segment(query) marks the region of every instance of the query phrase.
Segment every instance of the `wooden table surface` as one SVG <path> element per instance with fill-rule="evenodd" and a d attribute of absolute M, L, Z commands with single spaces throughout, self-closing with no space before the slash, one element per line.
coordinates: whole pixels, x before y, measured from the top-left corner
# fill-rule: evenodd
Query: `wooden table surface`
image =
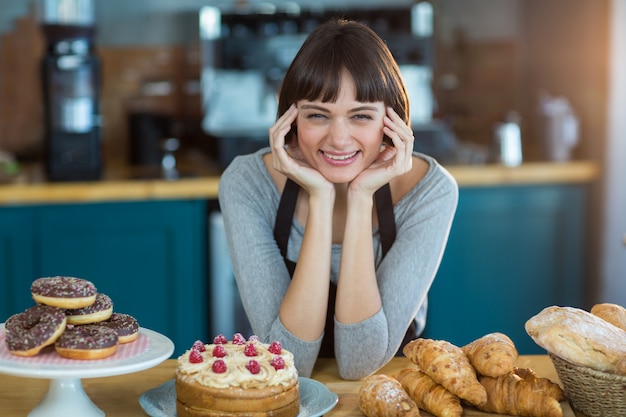
<path fill-rule="evenodd" d="M 142 393 L 173 378 L 176 364 L 175 360 L 170 359 L 155 367 L 144 371 L 118 376 L 87 379 L 82 380 L 83 387 L 90 398 L 108 417 L 133 417 L 146 415 L 140 406 L 138 400 Z M 25 417 L 40 402 L 47 390 L 49 381 L 44 379 L 34 379 L 4 375 L 0 374 L 0 416 L 5 417 Z M 357 404 L 357 392 L 361 382 L 340 380 L 334 360 L 328 359 L 320 359 L 311 378 L 323 383 L 339 396 L 338 405 L 326 415 L 331 417 L 362 416 Z M 533 369 L 540 375 L 558 382 L 558 377 L 550 359 L 544 355 L 529 355 L 520 357 L 518 366 Z M 406 358 L 394 358 L 390 363 L 380 370 L 380 373 L 391 374 L 411 364 Z M 494 417 L 499 415 L 477 411 L 471 408 L 465 408 L 463 417 Z M 573 411 L 565 400 L 562 404 L 565 417 L 585 417 L 581 414 Z M 431 416 L 428 412 L 421 411 L 422 416 Z"/>

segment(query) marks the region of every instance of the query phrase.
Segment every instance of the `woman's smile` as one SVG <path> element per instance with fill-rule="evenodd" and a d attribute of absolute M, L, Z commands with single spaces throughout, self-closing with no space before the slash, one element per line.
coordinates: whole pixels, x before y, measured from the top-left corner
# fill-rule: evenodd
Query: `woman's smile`
<path fill-rule="evenodd" d="M 324 157 L 324 158 L 328 159 L 330 163 L 344 164 L 353 162 L 354 158 L 358 155 L 359 151 L 356 151 L 348 153 L 333 153 L 324 151 L 320 151 Z"/>

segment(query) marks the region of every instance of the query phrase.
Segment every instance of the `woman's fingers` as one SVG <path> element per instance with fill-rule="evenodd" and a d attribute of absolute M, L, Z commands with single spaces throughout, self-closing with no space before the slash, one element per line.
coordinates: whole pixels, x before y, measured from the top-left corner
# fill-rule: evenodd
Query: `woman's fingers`
<path fill-rule="evenodd" d="M 293 104 L 276 122 L 269 130 L 269 134 L 270 144 L 274 158 L 273 159 L 274 167 L 280 171 L 281 171 L 285 163 L 288 163 L 289 156 L 285 149 L 286 140 L 285 139 L 297 117 L 297 109 Z"/>
<path fill-rule="evenodd" d="M 290 130 L 297 117 L 297 111 L 296 106 L 292 104 L 288 109 L 275 123 L 269 130 L 270 138 L 270 146 L 284 147 L 285 143 L 285 137 Z"/>
<path fill-rule="evenodd" d="M 394 134 L 389 135 L 392 139 L 399 139 L 401 142 L 396 143 L 394 140 L 394 144 L 400 145 L 402 143 L 412 144 L 413 140 L 413 134 L 412 130 L 396 112 L 389 106 L 387 109 L 387 114 L 385 118 L 385 127 L 391 130 Z"/>
<path fill-rule="evenodd" d="M 387 115 L 384 119 L 385 126 L 384 126 L 383 130 L 386 135 L 390 137 L 396 149 L 395 160 L 398 164 L 401 174 L 407 171 L 411 168 L 412 162 L 412 155 L 414 144 L 414 140 L 413 131 L 390 106 L 387 110 Z"/>

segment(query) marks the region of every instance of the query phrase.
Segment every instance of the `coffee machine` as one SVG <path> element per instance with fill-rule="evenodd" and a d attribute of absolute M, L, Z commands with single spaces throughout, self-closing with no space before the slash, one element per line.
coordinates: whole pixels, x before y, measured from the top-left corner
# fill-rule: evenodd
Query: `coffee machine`
<path fill-rule="evenodd" d="M 102 166 L 99 100 L 100 76 L 100 62 L 94 51 L 95 28 L 93 23 L 94 11 L 92 0 L 45 0 L 42 5 L 42 28 L 46 41 L 46 53 L 42 60 L 42 75 L 45 105 L 46 151 L 46 171 L 48 179 L 52 181 L 94 180 L 101 176 Z"/>

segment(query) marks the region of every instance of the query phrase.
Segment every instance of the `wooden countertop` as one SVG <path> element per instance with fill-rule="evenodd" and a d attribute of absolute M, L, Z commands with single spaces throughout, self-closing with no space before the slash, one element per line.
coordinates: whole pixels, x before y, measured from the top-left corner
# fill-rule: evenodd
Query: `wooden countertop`
<path fill-rule="evenodd" d="M 216 199 L 220 175 L 207 171 L 192 177 L 186 177 L 173 181 L 162 179 L 141 179 L 141 175 L 131 175 L 118 169 L 115 174 L 106 173 L 102 180 L 85 182 L 46 182 L 39 170 L 26 172 L 12 183 L 0 183 L 0 205 L 71 203 L 87 203 L 113 201 L 137 201 L 167 199 Z M 564 184 L 587 183 L 594 181 L 599 176 L 599 168 L 596 163 L 588 161 L 578 161 L 563 163 L 551 163 L 547 162 L 525 163 L 518 167 L 509 167 L 497 165 L 450 166 L 446 167 L 455 178 L 460 187 L 477 187 L 534 184 Z"/>
<path fill-rule="evenodd" d="M 143 392 L 156 387 L 173 378 L 176 361 L 171 359 L 151 369 L 126 375 L 81 380 L 88 397 L 108 416 L 123 417 L 133 417 L 146 415 L 137 401 Z M 33 379 L 10 376 L 0 374 L 0 414 L 4 417 L 25 416 L 40 402 L 48 388 L 48 381 L 44 379 Z M 361 382 L 341 380 L 338 375 L 335 361 L 331 359 L 320 359 L 311 378 L 323 383 L 340 397 L 336 407 L 325 415 L 328 417 L 364 417 L 358 408 L 357 393 Z M 550 359 L 545 355 L 522 355 L 518 362 L 519 366 L 533 369 L 541 376 L 558 382 L 558 377 Z M 390 363 L 381 369 L 380 373 L 391 374 L 411 364 L 406 358 L 394 358 Z M 500 415 L 481 412 L 466 406 L 463 417 L 494 417 Z M 581 414 L 573 411 L 568 402 L 564 401 L 562 405 L 565 417 L 585 417 Z M 421 410 L 421 415 L 431 417 L 429 413 Z"/>

